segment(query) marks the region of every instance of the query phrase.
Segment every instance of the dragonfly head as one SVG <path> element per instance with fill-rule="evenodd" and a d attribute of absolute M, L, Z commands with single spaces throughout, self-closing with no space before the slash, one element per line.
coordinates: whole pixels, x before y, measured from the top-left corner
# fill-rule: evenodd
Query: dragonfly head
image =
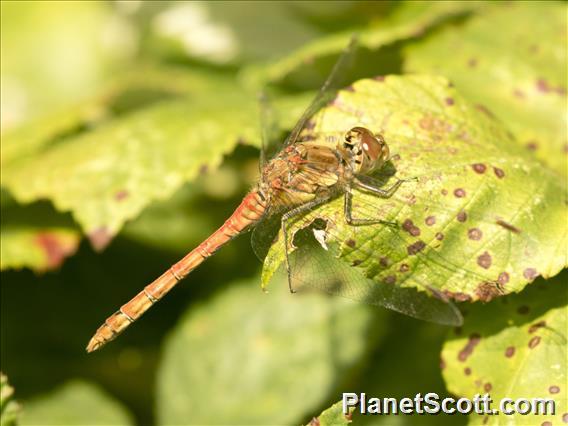
<path fill-rule="evenodd" d="M 374 169 L 380 169 L 389 159 L 389 149 L 382 134 L 375 134 L 366 128 L 362 127 L 354 127 L 346 133 L 343 145 L 343 150 L 347 151 L 353 167 L 354 172 L 359 173 L 363 173 L 368 172 Z"/>

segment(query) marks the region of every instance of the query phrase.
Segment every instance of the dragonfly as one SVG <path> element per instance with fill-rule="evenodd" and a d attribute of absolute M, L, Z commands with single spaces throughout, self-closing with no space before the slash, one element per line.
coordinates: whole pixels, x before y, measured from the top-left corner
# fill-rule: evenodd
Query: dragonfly
<path fill-rule="evenodd" d="M 261 158 L 261 171 L 259 181 L 220 228 L 105 320 L 88 343 L 86 352 L 93 352 L 113 340 L 163 297 L 191 272 L 232 239 L 254 228 L 252 239 L 255 252 L 262 260 L 275 240 L 275 233 L 283 237 L 285 263 L 290 291 L 315 287 L 353 299 L 383 306 L 414 317 L 449 325 L 461 325 L 463 320 L 460 312 L 447 296 L 420 280 L 413 280 L 420 288 L 396 285 L 387 277 L 380 283 L 353 267 L 361 259 L 351 259 L 352 264 L 336 261 L 344 247 L 331 244 L 332 240 L 350 241 L 329 223 L 322 225 L 313 220 L 305 225 L 306 232 L 290 231 L 293 223 L 301 221 L 323 205 L 342 200 L 342 220 L 356 233 L 360 228 L 376 227 L 396 244 L 400 239 L 401 226 L 411 233 L 407 225 L 376 217 L 376 206 L 372 200 L 387 200 L 393 198 L 401 187 L 416 179 L 398 179 L 393 171 L 389 146 L 383 134 L 370 126 L 358 125 L 345 129 L 345 133 L 325 139 L 310 137 L 309 130 L 314 114 L 333 99 L 339 84 L 339 75 L 351 60 L 357 43 L 353 39 L 347 49 L 342 53 L 322 87 L 287 137 L 278 152 L 269 160 Z M 437 258 L 435 253 L 423 252 L 417 248 L 415 255 L 422 260 L 423 266 L 435 261 L 455 273 L 459 273 L 459 267 L 450 265 L 442 258 Z M 371 247 L 359 249 L 358 254 L 367 257 L 375 255 Z"/>

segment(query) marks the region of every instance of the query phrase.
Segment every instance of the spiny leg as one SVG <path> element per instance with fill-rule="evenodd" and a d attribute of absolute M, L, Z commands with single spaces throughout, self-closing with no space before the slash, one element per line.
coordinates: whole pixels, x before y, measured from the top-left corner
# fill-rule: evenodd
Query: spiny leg
<path fill-rule="evenodd" d="M 363 182 L 355 176 L 351 184 L 347 185 L 344 196 L 344 214 L 347 224 L 355 226 L 378 224 L 383 224 L 389 226 L 398 227 L 398 223 L 386 221 L 379 219 L 361 219 L 353 218 L 352 213 L 352 200 L 353 196 L 352 191 L 352 183 L 356 187 L 372 193 L 382 198 L 390 198 L 405 180 L 399 180 L 389 187 L 385 189 L 380 188 L 371 184 Z M 368 176 L 366 180 L 371 180 Z"/>
<path fill-rule="evenodd" d="M 372 193 L 382 198 L 390 198 L 403 183 L 410 180 L 415 180 L 413 179 L 399 179 L 391 186 L 384 189 L 380 188 L 377 181 L 369 176 L 364 176 L 359 179 L 356 175 L 352 183 L 353 186 Z"/>
<path fill-rule="evenodd" d="M 285 249 L 285 255 L 286 267 L 289 289 L 291 293 L 297 293 L 292 287 L 292 280 L 290 268 L 289 255 L 289 248 L 287 227 L 286 222 L 292 218 L 300 215 L 310 210 L 319 205 L 326 203 L 331 198 L 328 196 L 322 198 L 316 199 L 304 204 L 297 207 L 287 212 L 282 216 L 281 221 L 281 229 L 283 234 Z"/>

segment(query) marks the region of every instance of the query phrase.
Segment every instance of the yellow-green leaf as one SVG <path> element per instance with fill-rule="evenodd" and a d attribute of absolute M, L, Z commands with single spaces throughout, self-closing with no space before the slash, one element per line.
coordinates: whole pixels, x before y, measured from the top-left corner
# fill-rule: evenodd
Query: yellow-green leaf
<path fill-rule="evenodd" d="M 322 412 L 318 417 L 314 417 L 307 426 L 348 426 L 351 422 L 351 414 L 355 407 L 349 407 L 349 414 L 343 414 L 343 408 L 342 403 L 343 402 L 339 401 L 327 409 Z"/>
<path fill-rule="evenodd" d="M 562 176 L 566 176 L 567 166 L 567 61 L 566 34 L 568 10 L 564 2 L 528 2 L 503 4 L 489 8 L 460 27 L 449 27 L 409 46 L 405 53 L 406 60 L 404 68 L 408 72 L 418 72 L 442 74 L 451 79 L 458 89 L 473 102 L 481 104 L 503 121 L 514 134 L 518 143 Z"/>
<path fill-rule="evenodd" d="M 370 25 L 337 32 L 319 38 L 306 44 L 294 52 L 275 62 L 262 67 L 254 66 L 248 69 L 245 75 L 247 80 L 254 83 L 263 82 L 274 82 L 282 79 L 318 58 L 333 55 L 337 55 L 343 51 L 355 34 L 358 38 L 358 44 L 373 51 L 397 41 L 415 37 L 444 20 L 469 12 L 477 8 L 480 3 L 471 1 L 472 2 L 437 2 L 425 3 L 409 2 L 403 3 L 395 10 L 393 14 L 381 20 L 377 20 Z"/>
<path fill-rule="evenodd" d="M 14 388 L 9 385 L 7 376 L 0 372 L 0 426 L 14 426 L 18 424 L 18 420 L 21 410 L 20 404 L 15 401 L 13 397 L 14 393 Z"/>
<path fill-rule="evenodd" d="M 290 236 L 319 217 L 326 222 L 325 237 L 332 253 L 374 282 L 435 288 L 456 300 L 487 300 L 505 293 L 518 292 L 538 275 L 553 276 L 566 265 L 565 187 L 555 174 L 545 168 L 515 141 L 499 122 L 466 101 L 444 78 L 423 76 L 390 76 L 385 78 L 360 80 L 344 91 L 314 118 L 314 127 L 306 130 L 304 136 L 335 146 L 350 127 L 363 125 L 375 132 L 383 132 L 392 152 L 392 165 L 398 178 L 407 179 L 391 198 L 381 198 L 357 190 L 353 200 L 353 216 L 357 218 L 395 222 L 397 226 L 383 225 L 351 226 L 346 224 L 342 197 L 325 204 L 290 224 Z M 279 238 L 266 258 L 262 281 L 265 286 L 283 260 L 283 238 Z M 383 177 L 383 188 L 391 185 L 396 179 Z"/>
<path fill-rule="evenodd" d="M 555 400 L 555 413 L 535 415 L 471 415 L 470 424 L 487 424 L 491 425 L 506 424 L 561 424 L 568 414 L 567 361 L 567 349 L 568 311 L 566 302 L 566 272 L 556 278 L 548 281 L 541 280 L 523 293 L 497 300 L 487 305 L 477 305 L 468 310 L 466 325 L 452 333 L 444 346 L 442 353 L 443 374 L 449 391 L 457 396 L 472 398 L 476 394 L 489 394 L 493 401 L 491 409 L 500 409 L 499 402 L 502 398 L 518 399 L 549 398 Z"/>
<path fill-rule="evenodd" d="M 84 425 L 128 425 L 133 424 L 132 417 L 119 403 L 95 386 L 89 383 L 81 381 L 71 381 L 43 396 L 24 402 L 24 407 L 20 425 L 49 425 L 58 426 L 67 425 L 71 426 Z"/>

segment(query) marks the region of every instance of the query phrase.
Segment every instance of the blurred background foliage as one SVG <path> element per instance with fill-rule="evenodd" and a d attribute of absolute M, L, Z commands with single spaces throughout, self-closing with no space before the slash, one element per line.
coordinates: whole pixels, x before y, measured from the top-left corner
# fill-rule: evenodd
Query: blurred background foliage
<path fill-rule="evenodd" d="M 83 348 L 100 321 L 221 224 L 256 178 L 260 127 L 256 94 L 267 86 L 274 99 L 280 132 L 289 130 L 354 32 L 360 34 L 360 58 L 345 80 L 388 74 L 429 73 L 447 76 L 468 99 L 494 114 L 547 171 L 566 182 L 566 4 L 553 2 L 292 2 L 23 2 L 1 2 L 2 219 L 1 352 L 2 383 L 2 424 L 85 424 L 302 424 L 333 404 L 344 391 L 365 391 L 372 395 L 400 397 L 429 392 L 469 395 L 487 386 L 467 378 L 448 356 L 464 345 L 471 331 L 494 339 L 487 350 L 481 345 L 474 361 L 489 368 L 484 375 L 501 381 L 502 367 L 487 360 L 492 351 L 506 349 L 519 331 L 544 318 L 554 330 L 566 330 L 566 273 L 546 282 L 539 278 L 525 293 L 471 308 L 471 329 L 452 331 L 373 308 L 323 296 L 290 297 L 283 282 L 266 295 L 259 292 L 260 267 L 246 235 L 234 241 L 202 266 L 124 335 L 100 352 L 87 356 Z M 559 419 L 566 411 L 565 340 L 544 337 L 537 362 L 558 358 L 564 370 L 543 372 L 532 390 L 540 397 L 559 382 Z M 394 424 L 462 424 L 481 420 L 455 416 L 354 418 L 355 423 Z M 529 316 L 517 317 L 531 302 L 540 300 Z M 520 367 L 509 370 L 514 378 L 530 373 Z M 334 421 L 332 408 L 321 416 L 322 423 Z M 527 397 L 530 389 L 520 388 L 512 393 Z M 498 325 L 481 320 L 501 316 Z"/>

